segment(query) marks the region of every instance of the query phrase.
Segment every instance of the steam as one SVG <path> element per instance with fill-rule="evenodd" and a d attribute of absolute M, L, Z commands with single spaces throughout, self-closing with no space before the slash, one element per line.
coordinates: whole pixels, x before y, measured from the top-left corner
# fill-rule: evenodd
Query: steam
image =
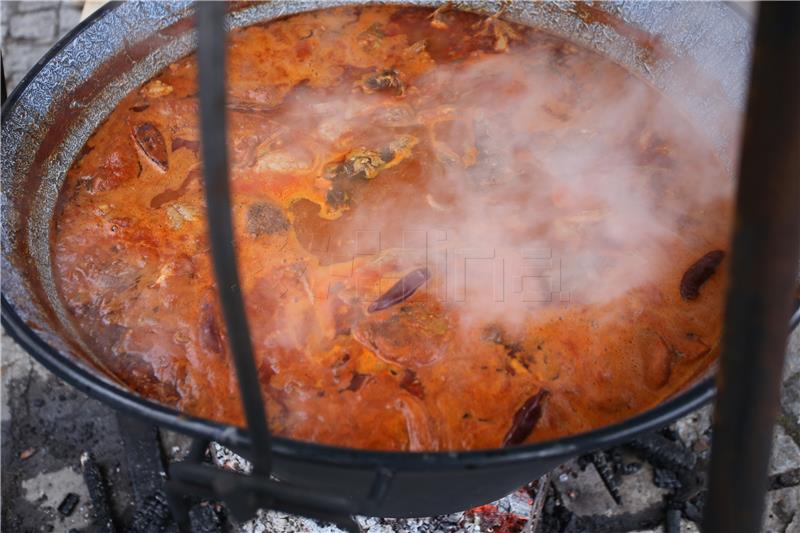
<path fill-rule="evenodd" d="M 387 288 L 408 270 L 425 266 L 434 274 L 426 289 L 429 296 L 456 307 L 464 325 L 494 321 L 519 325 L 537 310 L 554 306 L 607 303 L 638 287 L 658 283 L 675 270 L 675 250 L 697 249 L 699 254 L 724 231 L 731 184 L 720 163 L 677 109 L 647 84 L 610 62 L 567 44 L 556 45 L 546 37 L 529 45 L 515 44 L 509 53 L 480 55 L 461 63 L 441 65 L 410 82 L 404 96 L 368 94 L 346 85 L 308 101 L 302 96 L 284 102 L 284 113 L 293 117 L 295 127 L 314 139 L 315 150 L 343 155 L 356 148 L 377 150 L 403 135 L 417 136 L 420 144 L 411 151 L 420 171 L 430 177 L 425 191 L 401 182 L 406 161 L 398 164 L 397 172 L 380 174 L 364 187 L 391 187 L 397 195 L 363 195 L 363 203 L 380 198 L 381 205 L 358 204 L 334 222 L 338 248 L 327 261 L 341 264 L 356 258 L 356 269 L 383 269 L 380 287 Z M 378 287 L 362 297 L 378 297 Z M 324 161 L 314 171 L 323 175 Z M 698 225 L 698 216 L 712 218 Z M 364 247 L 367 239 L 380 243 Z"/>

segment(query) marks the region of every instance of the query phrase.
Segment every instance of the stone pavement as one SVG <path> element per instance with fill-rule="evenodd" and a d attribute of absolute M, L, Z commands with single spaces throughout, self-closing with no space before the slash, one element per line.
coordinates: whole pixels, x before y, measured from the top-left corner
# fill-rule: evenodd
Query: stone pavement
<path fill-rule="evenodd" d="M 116 416 L 110 409 L 61 382 L 23 352 L 7 335 L 2 334 L 2 525 L 1 530 L 10 532 L 90 530 L 88 491 L 80 474 L 79 457 L 81 451 L 91 449 L 105 469 L 105 475 L 114 492 L 113 511 L 120 523 L 127 523 L 132 513 L 130 488 L 121 456 Z M 0 4 L 0 45 L 10 90 L 19 82 L 30 67 L 79 20 L 82 2 L 14 2 L 3 0 Z M 649 503 L 660 500 L 663 492 L 652 484 L 653 472 L 647 465 L 635 474 L 623 477 L 621 491 L 625 506 L 616 506 L 593 468 L 581 469 L 574 460 L 553 473 L 554 483 L 564 497 L 564 505 L 580 515 L 599 514 L 613 515 L 640 510 Z M 800 333 L 795 331 L 790 340 L 779 424 L 776 428 L 771 474 L 796 472 L 800 464 Z M 800 533 L 800 485 L 790 486 L 769 492 L 764 532 Z M 710 408 L 705 408 L 678 421 L 675 428 L 684 443 L 697 452 L 707 451 L 710 437 Z M 285 523 L 296 531 L 300 522 L 278 521 L 273 517 L 246 526 L 245 531 L 273 531 L 276 523 Z M 68 492 L 79 497 L 75 510 L 67 516 L 56 510 Z M 393 526 L 370 527 L 370 531 L 410 530 L 412 525 L 398 522 Z M 682 532 L 698 531 L 692 522 L 682 521 Z M 170 447 L 168 453 L 179 453 L 178 447 Z M 315 530 L 312 523 L 307 530 Z"/>
<path fill-rule="evenodd" d="M 8 90 L 11 91 L 27 72 L 55 42 L 76 25 L 80 19 L 83 2 L 71 0 L 53 1 L 13 1 L 3 0 L 0 4 L 0 16 L 2 20 L 0 27 L 0 45 L 2 52 Z"/>

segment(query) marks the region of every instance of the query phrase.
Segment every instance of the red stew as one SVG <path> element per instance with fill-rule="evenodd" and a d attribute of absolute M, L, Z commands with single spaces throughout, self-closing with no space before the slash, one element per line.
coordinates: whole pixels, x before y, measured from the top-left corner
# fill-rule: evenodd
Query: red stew
<path fill-rule="evenodd" d="M 710 146 L 663 95 L 605 57 L 542 31 L 458 11 L 399 7 L 331 8 L 237 30 L 229 38 L 228 109 L 236 247 L 259 373 L 273 431 L 289 437 L 351 447 L 400 450 L 447 450 L 486 448 L 550 439 L 613 423 L 654 406 L 686 385 L 711 364 L 720 335 L 731 193 L 730 181 Z M 109 372 L 141 395 L 220 422 L 244 422 L 209 258 L 199 152 L 197 66 L 193 55 L 176 62 L 124 99 L 92 136 L 68 174 L 55 223 L 53 250 L 61 294 L 87 342 Z M 711 252 L 716 264 L 693 267 L 703 257 Z"/>

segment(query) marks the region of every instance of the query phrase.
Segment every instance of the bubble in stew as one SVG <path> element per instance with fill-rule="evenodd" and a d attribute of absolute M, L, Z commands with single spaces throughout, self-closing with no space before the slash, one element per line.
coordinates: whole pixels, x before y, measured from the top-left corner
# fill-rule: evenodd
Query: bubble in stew
<path fill-rule="evenodd" d="M 732 190 L 731 180 L 710 144 L 666 97 L 616 63 L 584 47 L 539 30 L 455 10 L 377 7 L 323 9 L 237 30 L 229 34 L 227 107 L 236 252 L 257 366 L 272 431 L 283 436 L 339 446 L 386 450 L 461 450 L 515 446 L 569 435 L 617 422 L 655 406 L 706 372 L 715 357 L 721 329 Z M 91 137 L 68 173 L 57 212 L 52 247 L 60 296 L 103 369 L 141 395 L 198 416 L 242 426 L 244 419 L 212 269 L 204 206 L 198 118 L 197 58 L 193 54 L 175 62 L 124 99 Z"/>

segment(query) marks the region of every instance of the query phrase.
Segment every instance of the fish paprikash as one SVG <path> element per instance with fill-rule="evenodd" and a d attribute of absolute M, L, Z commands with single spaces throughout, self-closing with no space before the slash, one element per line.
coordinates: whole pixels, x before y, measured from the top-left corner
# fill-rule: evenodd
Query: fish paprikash
<path fill-rule="evenodd" d="M 229 35 L 227 110 L 237 257 L 258 369 L 272 431 L 288 437 L 350 447 L 391 450 L 448 450 L 490 448 L 544 440 L 597 428 L 644 411 L 685 387 L 712 364 L 720 334 L 731 199 L 731 182 L 710 145 L 664 95 L 606 57 L 543 31 L 447 8 L 435 10 L 394 6 L 325 9 L 236 30 Z M 107 372 L 138 393 L 195 415 L 243 425 L 243 414 L 216 293 L 205 220 L 198 115 L 197 60 L 193 54 L 174 63 L 124 99 L 88 141 L 66 178 L 57 212 L 52 247 L 60 294 L 88 345 Z"/>

